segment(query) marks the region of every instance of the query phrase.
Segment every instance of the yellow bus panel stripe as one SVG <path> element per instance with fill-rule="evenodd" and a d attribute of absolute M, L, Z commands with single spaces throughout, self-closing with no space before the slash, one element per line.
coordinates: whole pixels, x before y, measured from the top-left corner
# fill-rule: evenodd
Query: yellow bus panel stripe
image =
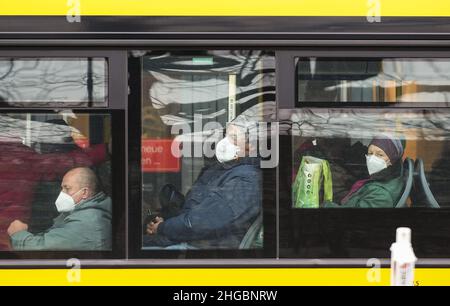
<path fill-rule="evenodd" d="M 63 16 L 74 13 L 79 4 L 81 16 L 218 16 L 364 16 L 373 15 L 379 10 L 381 16 L 410 16 L 439 17 L 450 16 L 450 0 L 444 0 L 340 0 L 230 0 L 222 1 L 200 0 L 178 0 L 160 1 L 138 0 L 115 1 L 107 0 L 15 0 L 0 0 L 0 15 L 57 15 Z"/>
<path fill-rule="evenodd" d="M 111 286 L 122 285 L 129 286 L 133 285 L 156 286 L 275 286 L 330 285 L 385 286 L 390 284 L 390 269 L 380 269 L 379 278 L 374 277 L 374 272 L 368 269 L 320 268 L 251 268 L 237 269 L 233 268 L 221 269 L 165 269 L 83 269 L 78 272 L 64 269 L 56 270 L 48 269 L 26 270 L 20 269 L 0 270 L 0 285 L 49 285 L 54 286 L 87 285 L 91 286 L 104 285 Z M 450 269 L 416 269 L 415 285 L 423 286 L 438 285 L 450 285 Z"/>

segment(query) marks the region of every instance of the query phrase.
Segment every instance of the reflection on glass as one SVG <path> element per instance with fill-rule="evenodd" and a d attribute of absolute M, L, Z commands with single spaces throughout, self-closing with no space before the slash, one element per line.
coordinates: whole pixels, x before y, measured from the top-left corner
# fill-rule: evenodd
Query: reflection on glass
<path fill-rule="evenodd" d="M 109 195 L 111 190 L 110 173 L 111 166 L 108 156 L 108 144 L 110 137 L 110 115 L 94 114 L 68 114 L 61 115 L 46 113 L 35 113 L 31 114 L 0 114 L 0 251 L 40 251 L 44 250 L 97 251 L 111 249 L 111 227 L 112 209 Z M 102 126 L 102 129 L 92 128 Z"/>
<path fill-rule="evenodd" d="M 298 92 L 298 102 L 354 102 L 381 103 L 422 102 L 445 103 L 450 102 L 450 59 L 352 59 L 344 58 L 340 59 L 326 58 L 299 58 L 297 64 Z"/>
<path fill-rule="evenodd" d="M 203 51 L 198 52 L 152 52 L 143 57 L 143 125 L 142 138 L 143 204 L 143 217 L 144 249 L 254 249 L 263 247 L 262 206 L 262 175 L 258 159 L 249 157 L 234 159 L 234 154 L 227 154 L 238 148 L 242 152 L 249 153 L 253 148 L 235 140 L 248 134 L 252 123 L 273 120 L 275 112 L 275 55 L 259 51 Z M 175 156 L 172 151 L 173 147 L 182 148 L 182 154 Z M 224 150 L 217 156 L 218 145 Z"/>
<path fill-rule="evenodd" d="M 450 142 L 450 112 L 446 110 L 404 110 L 398 111 L 358 109 L 354 110 L 324 109 L 306 109 L 289 114 L 285 122 L 289 122 L 289 132 L 293 138 L 293 179 L 293 208 L 382 208 L 427 207 L 434 208 L 450 206 L 450 194 L 447 187 L 450 180 L 450 163 L 448 151 Z"/>
<path fill-rule="evenodd" d="M 44 59 L 24 58 L 0 58 L 0 103 L 6 106 L 15 106 L 20 104 L 43 106 L 61 103 L 65 106 L 105 106 L 107 97 L 107 63 L 106 59 L 100 58 L 72 58 L 68 59 L 48 58 Z"/>

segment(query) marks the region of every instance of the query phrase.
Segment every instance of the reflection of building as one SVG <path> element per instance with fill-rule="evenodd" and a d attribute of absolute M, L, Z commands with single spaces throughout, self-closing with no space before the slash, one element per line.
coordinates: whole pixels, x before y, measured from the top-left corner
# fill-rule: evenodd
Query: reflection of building
<path fill-rule="evenodd" d="M 360 60 L 350 59 L 342 60 L 314 58 L 300 59 L 298 65 L 299 86 L 298 87 L 299 101 L 310 102 L 361 102 L 384 103 L 407 102 L 450 102 L 450 78 L 448 74 L 450 64 L 447 60 L 431 59 L 390 59 L 376 60 L 368 59 Z"/>
<path fill-rule="evenodd" d="M 144 67 L 152 77 L 152 81 L 148 88 L 144 88 L 143 92 L 149 94 L 150 103 L 157 109 L 164 123 L 168 125 L 183 122 L 192 122 L 194 114 L 203 115 L 205 122 L 211 121 L 220 122 L 224 127 L 230 119 L 230 112 L 237 115 L 262 101 L 275 101 L 274 80 L 275 65 L 274 59 L 262 52 L 251 53 L 244 51 L 240 52 L 216 51 L 199 56 L 173 56 L 169 53 L 163 55 L 149 56 L 144 59 Z"/>
<path fill-rule="evenodd" d="M 142 133 L 144 138 L 170 138 L 170 129 L 164 125 L 157 111 L 153 106 L 149 105 L 144 105 L 142 109 L 142 129 L 143 129 Z"/>

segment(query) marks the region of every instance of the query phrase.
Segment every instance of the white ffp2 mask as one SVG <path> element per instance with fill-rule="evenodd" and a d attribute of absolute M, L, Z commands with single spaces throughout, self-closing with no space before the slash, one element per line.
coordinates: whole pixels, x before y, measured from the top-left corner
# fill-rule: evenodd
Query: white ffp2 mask
<path fill-rule="evenodd" d="M 366 159 L 367 167 L 369 174 L 370 175 L 380 172 L 385 169 L 387 168 L 387 164 L 385 160 L 381 158 L 374 155 L 366 155 Z"/>
<path fill-rule="evenodd" d="M 240 150 L 238 146 L 234 145 L 228 138 L 229 137 L 226 137 L 217 143 L 216 148 L 216 156 L 219 162 L 223 163 L 229 161 L 236 159 Z"/>
<path fill-rule="evenodd" d="M 74 201 L 73 197 L 62 191 L 61 191 L 56 201 L 55 202 L 56 207 L 58 212 L 62 213 L 66 212 L 70 212 L 74 210 L 76 205 L 75 201 Z M 74 195 L 81 191 L 82 189 L 79 190 L 79 191 L 74 194 Z"/>

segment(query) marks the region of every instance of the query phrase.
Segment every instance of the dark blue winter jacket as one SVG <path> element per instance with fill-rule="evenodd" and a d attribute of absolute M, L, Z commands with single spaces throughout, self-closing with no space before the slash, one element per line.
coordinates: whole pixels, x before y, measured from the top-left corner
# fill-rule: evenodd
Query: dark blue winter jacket
<path fill-rule="evenodd" d="M 244 158 L 222 164 L 216 163 L 208 168 L 204 169 L 190 191 L 187 195 L 181 212 L 178 216 L 168 219 L 159 226 L 158 234 L 166 237 L 175 243 L 186 242 L 195 247 L 211 249 L 224 248 L 237 248 L 251 224 L 261 212 L 262 206 L 262 175 L 260 167 L 260 160 L 255 158 Z"/>

